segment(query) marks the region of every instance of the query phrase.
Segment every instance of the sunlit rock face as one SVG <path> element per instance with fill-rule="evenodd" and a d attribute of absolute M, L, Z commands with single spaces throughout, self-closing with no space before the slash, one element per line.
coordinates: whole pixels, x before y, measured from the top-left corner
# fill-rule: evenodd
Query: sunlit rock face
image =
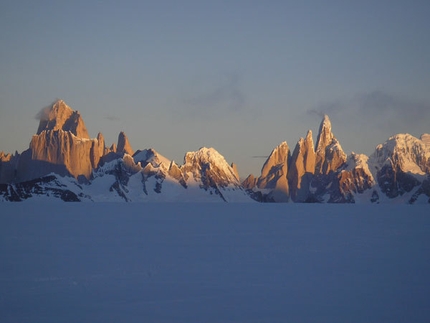
<path fill-rule="evenodd" d="M 90 152 L 90 157 L 91 165 L 93 169 L 98 167 L 99 164 L 101 159 L 105 153 L 106 148 L 105 147 L 105 141 L 103 136 L 102 133 L 98 133 L 96 140 L 92 140 L 92 146 Z"/>
<path fill-rule="evenodd" d="M 120 154 L 128 154 L 132 156 L 133 154 L 133 150 L 127 136 L 126 136 L 124 132 L 120 132 L 119 136 L 118 137 L 118 144 L 117 142 L 116 152 Z"/>
<path fill-rule="evenodd" d="M 318 175 L 323 174 L 327 175 L 330 171 L 335 171 L 346 162 L 347 156 L 343 151 L 341 146 L 339 142 L 335 137 L 332 132 L 332 128 L 331 123 L 329 117 L 325 115 L 320 125 L 316 146 L 315 174 Z"/>
<path fill-rule="evenodd" d="M 97 139 L 90 139 L 83 120 L 78 111 L 74 111 L 60 99 L 49 108 L 45 108 L 39 114 L 40 121 L 37 134 L 32 137 L 28 151 L 24 151 L 18 163 L 16 180 L 21 181 L 34 179 L 52 173 L 56 173 L 63 176 L 70 175 L 76 178 L 84 178 L 89 179 L 93 168 L 97 167 L 99 161 L 104 151 L 104 140 L 100 133 Z"/>
<path fill-rule="evenodd" d="M 126 201 L 136 201 L 193 200 L 193 196 L 224 201 L 247 201 L 251 198 L 260 202 L 349 203 L 385 203 L 393 201 L 403 203 L 430 203 L 430 134 L 424 134 L 419 138 L 406 134 L 395 135 L 379 146 L 370 157 L 353 153 L 347 157 L 333 133 L 330 120 L 326 115 L 321 122 L 315 147 L 311 131 L 298 141 L 291 156 L 287 141 L 274 148 L 262 167 L 260 177 L 248 176 L 241 184 L 237 167 L 234 163 L 228 164 L 222 155 L 213 148 L 202 148 L 197 151 L 186 153 L 182 167 L 150 148 L 134 152 L 125 133 L 120 133 L 116 144 L 106 149 L 104 136 L 100 132 L 95 139 L 90 139 L 83 120 L 78 111 L 74 111 L 61 100 L 37 114 L 40 121 L 37 133 L 32 138 L 28 149 L 22 153 L 8 154 L 0 152 L 0 200 L 22 200 L 36 196 L 48 195 L 64 200 L 109 200 L 114 197 Z"/>
<path fill-rule="evenodd" d="M 303 202 L 307 200 L 309 193 L 309 186 L 315 170 L 315 158 L 316 158 L 312 136 L 312 132 L 309 130 L 305 139 L 301 138 L 297 143 L 291 158 L 290 169 L 289 167 L 288 178 L 290 189 L 291 198 L 296 202 Z"/>
<path fill-rule="evenodd" d="M 45 108 L 37 115 L 40 120 L 37 135 L 41 134 L 43 131 L 47 131 L 51 130 L 53 131 L 62 130 L 68 132 L 70 132 L 74 135 L 79 138 L 86 139 L 90 139 L 89 135 L 82 118 L 78 111 L 73 111 L 63 100 L 59 100 L 50 107 Z"/>
<path fill-rule="evenodd" d="M 257 181 L 257 186 L 259 189 L 268 191 L 268 198 L 276 202 L 288 202 L 289 198 L 289 187 L 287 178 L 288 170 L 288 166 L 290 155 L 290 151 L 287 142 L 283 142 L 273 150 L 270 155 L 262 167 L 261 174 Z"/>
<path fill-rule="evenodd" d="M 422 134 L 420 138 L 422 142 L 426 145 L 427 148 L 430 148 L 430 134 Z"/>
<path fill-rule="evenodd" d="M 255 178 L 253 174 L 250 174 L 241 184 L 243 188 L 248 189 L 252 189 L 256 187 L 257 183 L 257 178 Z"/>
<path fill-rule="evenodd" d="M 230 165 L 234 173 L 236 178 L 238 179 L 240 178 L 238 168 L 236 164 L 235 163 L 231 163 L 231 165 Z"/>

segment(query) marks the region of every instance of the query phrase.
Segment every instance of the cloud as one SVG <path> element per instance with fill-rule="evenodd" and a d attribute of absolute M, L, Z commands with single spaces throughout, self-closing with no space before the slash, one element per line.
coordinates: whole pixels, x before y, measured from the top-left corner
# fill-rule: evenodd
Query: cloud
<path fill-rule="evenodd" d="M 204 116 L 211 115 L 217 112 L 238 112 L 242 110 L 246 103 L 246 98 L 241 89 L 241 79 L 240 75 L 234 73 L 225 76 L 219 81 L 217 85 L 211 87 L 202 93 L 194 96 L 185 98 L 182 103 L 186 111 L 195 116 Z"/>
<path fill-rule="evenodd" d="M 35 119 L 39 121 L 46 120 L 50 119 L 49 118 L 49 116 L 50 106 L 47 106 L 43 108 L 35 115 Z"/>
<path fill-rule="evenodd" d="M 108 115 L 110 114 L 106 115 L 105 114 L 104 119 L 106 119 L 113 122 L 116 121 L 120 121 L 120 118 L 116 116 L 110 115 Z"/>
<path fill-rule="evenodd" d="M 351 98 L 340 100 L 340 99 L 329 102 L 322 102 L 315 107 L 307 111 L 308 114 L 320 116 L 326 114 L 332 119 L 343 119 L 348 118 L 358 124 L 379 127 L 386 130 L 411 131 L 418 126 L 422 126 L 430 124 L 430 102 L 415 100 L 406 96 L 398 95 L 379 90 L 366 93 L 358 94 Z"/>
<path fill-rule="evenodd" d="M 42 108 L 41 109 L 34 117 L 36 120 L 41 121 L 45 121 L 49 119 L 49 113 L 52 107 L 59 99 L 57 98 L 48 105 Z"/>

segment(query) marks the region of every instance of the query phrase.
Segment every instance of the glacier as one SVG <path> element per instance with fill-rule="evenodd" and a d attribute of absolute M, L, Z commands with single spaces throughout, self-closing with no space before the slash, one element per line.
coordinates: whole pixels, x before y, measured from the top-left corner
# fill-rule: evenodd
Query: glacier
<path fill-rule="evenodd" d="M 272 322 L 427 322 L 430 315 L 430 219 L 427 205 L 274 204 L 210 203 L 63 203 L 47 198 L 48 202 L 27 200 L 21 203 L 0 203 L 0 322 Z"/>

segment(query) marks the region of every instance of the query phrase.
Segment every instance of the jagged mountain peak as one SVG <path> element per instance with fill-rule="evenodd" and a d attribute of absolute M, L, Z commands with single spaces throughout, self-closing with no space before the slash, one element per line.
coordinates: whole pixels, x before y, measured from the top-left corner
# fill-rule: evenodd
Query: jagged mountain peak
<path fill-rule="evenodd" d="M 301 202 L 306 200 L 308 196 L 309 186 L 310 181 L 315 170 L 315 155 L 311 129 L 309 130 L 305 139 L 301 138 L 297 143 L 292 155 L 290 165 L 288 176 L 288 179 L 290 187 L 290 193 L 293 200 Z"/>
<path fill-rule="evenodd" d="M 257 178 L 255 178 L 253 174 L 250 174 L 241 184 L 243 188 L 251 190 L 256 186 L 257 182 Z"/>
<path fill-rule="evenodd" d="M 50 106 L 43 109 L 38 113 L 37 117 L 40 121 L 37 133 L 39 135 L 42 131 L 49 130 L 58 130 L 69 131 L 79 138 L 90 139 L 89 135 L 79 111 L 75 111 L 68 106 L 63 100 L 58 100 Z"/>
<path fill-rule="evenodd" d="M 423 175 L 430 172 L 430 147 L 426 144 L 425 140 L 419 139 L 409 134 L 398 134 L 391 137 L 384 143 L 377 146 L 375 151 L 371 156 L 372 162 L 380 167 L 389 164 L 393 164 L 394 167 L 398 167 L 404 172 L 410 172 L 408 173 Z"/>
<path fill-rule="evenodd" d="M 277 163 L 284 162 L 287 160 L 289 151 L 289 147 L 286 141 L 283 141 L 277 146 L 273 149 L 268 158 L 268 159 Z"/>
<path fill-rule="evenodd" d="M 261 179 L 267 177 L 268 175 L 273 169 L 276 165 L 288 165 L 288 162 L 290 151 L 289 147 L 286 141 L 283 141 L 283 142 L 273 149 L 263 166 L 261 172 L 260 180 Z M 261 180 L 258 181 L 261 182 Z"/>
<path fill-rule="evenodd" d="M 429 183 L 430 165 L 430 150 L 424 141 L 409 134 L 398 134 L 391 137 L 384 143 L 377 146 L 375 151 L 369 158 L 369 165 L 376 176 L 380 191 L 386 195 L 390 199 L 400 197 L 409 201 L 409 203 L 414 203 L 420 195 L 426 195 L 430 198 L 430 187 Z"/>
<path fill-rule="evenodd" d="M 136 151 L 134 155 L 133 154 L 133 158 L 135 162 L 136 163 L 140 162 L 144 168 L 146 164 L 150 163 L 154 167 L 159 167 L 163 166 L 166 170 L 170 168 L 172 163 L 169 159 L 160 154 L 155 150 L 151 148 L 147 149 L 141 150 Z"/>
<path fill-rule="evenodd" d="M 187 152 L 184 159 L 184 164 L 186 164 L 193 161 L 194 160 L 198 160 L 202 162 L 210 162 L 217 163 L 221 164 L 226 163 L 225 158 L 215 149 L 211 147 L 209 148 L 205 147 L 201 147 L 199 150 L 192 152 Z"/>
<path fill-rule="evenodd" d="M 337 169 L 346 162 L 347 156 L 344 152 L 339 142 L 335 137 L 332 131 L 331 123 L 329 117 L 325 115 L 320 125 L 315 151 L 316 155 L 315 170 L 315 174 L 327 174 L 331 171 L 335 171 Z"/>
<path fill-rule="evenodd" d="M 321 122 L 318 133 L 315 151 L 317 152 L 325 150 L 325 146 L 326 148 L 331 142 L 334 137 L 333 133 L 332 132 L 332 127 L 331 122 L 328 116 L 329 115 L 324 115 L 323 119 Z"/>
<path fill-rule="evenodd" d="M 263 166 L 261 171 L 261 175 L 257 181 L 257 187 L 260 189 L 269 189 L 273 191 L 269 195 L 269 199 L 276 202 L 287 202 L 289 198 L 289 187 L 287 178 L 290 155 L 290 150 L 286 141 L 281 143 L 281 144 L 274 148 Z"/>
<path fill-rule="evenodd" d="M 222 186 L 226 186 L 230 184 L 240 186 L 239 178 L 237 177 L 236 172 L 227 162 L 223 156 L 218 151 L 213 148 L 202 147 L 198 151 L 192 152 L 187 152 L 184 158 L 184 164 L 180 167 L 185 176 L 188 173 L 192 173 L 192 176 L 197 180 L 207 181 L 206 185 L 212 185 L 216 183 Z"/>
<path fill-rule="evenodd" d="M 364 201 L 375 203 L 383 203 L 395 198 L 410 203 L 420 202 L 430 203 L 430 134 L 423 134 L 419 139 L 407 134 L 399 134 L 389 138 L 385 143 L 377 146 L 374 154 L 369 157 L 352 153 L 348 158 L 333 133 L 330 119 L 326 114 L 320 124 L 316 145 L 314 145 L 311 129 L 297 143 L 292 156 L 286 140 L 274 148 L 263 165 L 260 177 L 249 176 L 241 185 L 236 165 L 227 163 L 224 157 L 214 148 L 203 147 L 196 151 L 185 153 L 183 166 L 179 166 L 152 149 L 138 150 L 135 154 L 124 132 L 119 133 L 118 144 L 107 150 L 103 136 L 100 132 L 95 139 L 90 139 L 79 111 L 74 111 L 61 99 L 38 113 L 39 124 L 38 133 L 33 136 L 28 150 L 14 156 L 0 153 L 0 196 L 9 201 L 18 196 L 21 200 L 40 195 L 58 196 L 64 200 L 108 200 L 112 197 L 132 201 L 183 201 L 192 200 L 195 195 L 206 199 L 219 198 L 225 201 L 246 201 L 250 198 L 264 202 L 327 202 L 352 203 Z M 64 182 L 57 178 L 65 178 Z"/>

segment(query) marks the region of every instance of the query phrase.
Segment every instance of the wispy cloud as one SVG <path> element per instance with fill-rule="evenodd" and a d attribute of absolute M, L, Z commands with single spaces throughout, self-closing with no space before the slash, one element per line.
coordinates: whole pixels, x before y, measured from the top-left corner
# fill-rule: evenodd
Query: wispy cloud
<path fill-rule="evenodd" d="M 429 124 L 430 118 L 430 102 L 417 100 L 404 96 L 393 94 L 378 90 L 366 93 L 359 94 L 349 99 L 338 100 L 334 100 L 330 102 L 322 102 L 315 107 L 307 111 L 308 114 L 315 115 L 313 114 L 321 115 L 326 114 L 335 119 L 343 119 L 347 118 L 351 121 L 369 126 L 375 126 L 386 130 L 403 131 L 407 130 L 412 131 L 415 126 Z"/>
<path fill-rule="evenodd" d="M 43 120 L 48 120 L 49 118 L 49 113 L 52 107 L 59 99 L 57 98 L 54 100 L 48 105 L 42 108 L 41 109 L 34 117 L 35 119 L 40 121 Z"/>
<path fill-rule="evenodd" d="M 207 89 L 196 95 L 188 97 L 182 100 L 182 105 L 187 113 L 196 116 L 205 117 L 209 115 L 213 115 L 219 112 L 238 112 L 242 110 L 246 103 L 246 98 L 241 88 L 241 76 L 235 72 L 231 74 L 225 75 L 217 82 L 215 86 L 208 86 Z"/>
<path fill-rule="evenodd" d="M 116 116 L 112 115 L 108 115 L 110 114 L 106 115 L 105 114 L 104 119 L 114 122 L 115 121 L 120 121 L 120 118 Z"/>

